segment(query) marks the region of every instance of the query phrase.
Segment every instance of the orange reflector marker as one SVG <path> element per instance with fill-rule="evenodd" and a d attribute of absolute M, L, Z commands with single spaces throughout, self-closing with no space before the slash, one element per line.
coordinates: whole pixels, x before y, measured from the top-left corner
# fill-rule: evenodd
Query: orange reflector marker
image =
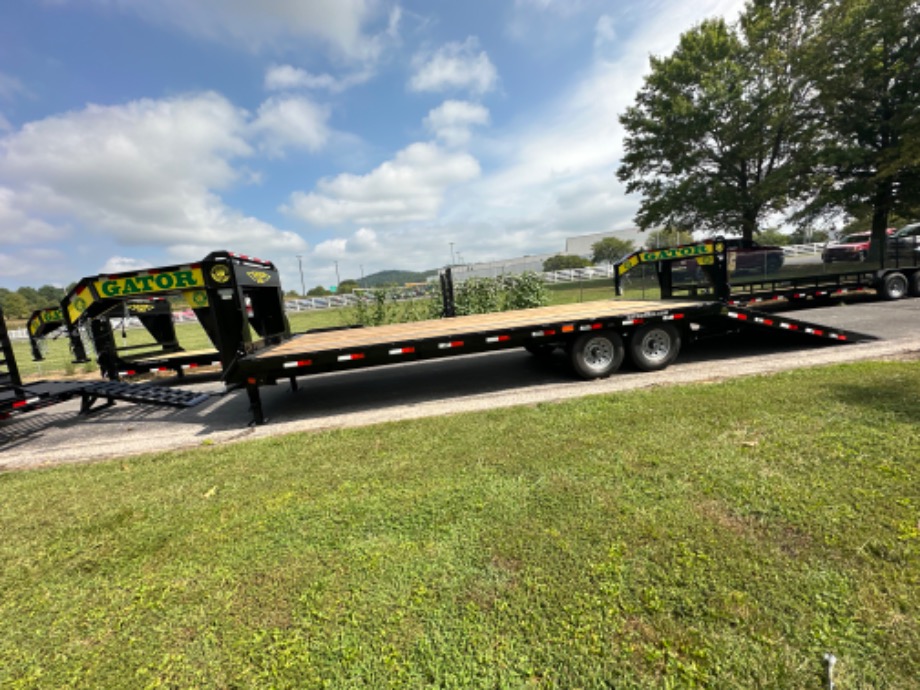
<path fill-rule="evenodd" d="M 252 377 L 248 377 L 250 378 L 247 378 L 247 384 L 252 385 L 256 385 L 257 383 L 257 379 Z"/>
<path fill-rule="evenodd" d="M 565 325 L 561 327 L 562 334 L 563 333 L 569 333 L 574 332 L 575 328 L 574 325 Z"/>

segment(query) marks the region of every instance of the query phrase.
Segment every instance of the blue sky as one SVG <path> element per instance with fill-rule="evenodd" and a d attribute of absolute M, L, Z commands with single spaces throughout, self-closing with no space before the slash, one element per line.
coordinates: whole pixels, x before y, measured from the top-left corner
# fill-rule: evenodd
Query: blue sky
<path fill-rule="evenodd" d="M 657 0 L 606 2 L 591 0 L 427 0 L 6 0 L 0 7 L 0 287 L 68 283 L 86 275 L 197 260 L 218 248 L 269 258 L 279 266 L 286 289 L 299 289 L 298 255 L 302 261 L 306 286 L 334 284 L 336 261 L 342 279 L 392 268 L 422 271 L 449 263 L 451 244 L 465 262 L 488 261 L 563 250 L 565 237 L 628 228 L 639 202 L 615 178 L 624 136 L 616 118 L 633 100 L 648 69 L 648 55 L 670 53 L 682 32 L 710 16 L 738 17 L 742 0 Z"/>

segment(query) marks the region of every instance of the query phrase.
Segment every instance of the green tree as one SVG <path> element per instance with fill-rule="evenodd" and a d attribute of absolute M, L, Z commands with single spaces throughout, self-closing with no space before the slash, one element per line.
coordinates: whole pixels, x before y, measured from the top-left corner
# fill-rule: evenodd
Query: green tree
<path fill-rule="evenodd" d="M 28 301 L 18 292 L 13 292 L 4 288 L 0 288 L 0 304 L 7 319 L 23 319 L 28 318 L 33 310 Z"/>
<path fill-rule="evenodd" d="M 652 231 L 648 234 L 645 246 L 649 248 L 654 248 L 672 246 L 693 243 L 693 234 L 689 231 L 667 228 Z"/>
<path fill-rule="evenodd" d="M 915 0 L 886 0 L 874 3 L 863 0 L 838 0 L 826 6 L 806 67 L 815 85 L 817 110 L 822 122 L 815 179 L 818 191 L 800 216 L 807 220 L 842 209 L 856 218 L 871 218 L 872 249 L 879 252 L 892 214 L 915 218 L 920 212 L 920 62 L 920 7 Z"/>
<path fill-rule="evenodd" d="M 625 155 L 617 174 L 629 192 L 643 194 L 636 222 L 643 229 L 658 225 L 685 227 L 717 233 L 740 234 L 751 241 L 766 214 L 784 210 L 803 182 L 799 173 L 808 159 L 802 155 L 810 130 L 800 107 L 808 87 L 790 68 L 791 55 L 798 56 L 806 32 L 800 28 L 808 23 L 808 14 L 794 9 L 794 3 L 752 1 L 741 23 L 731 26 L 720 19 L 706 21 L 682 35 L 676 51 L 668 57 L 651 57 L 651 70 L 633 105 L 619 118 L 626 130 Z"/>
<path fill-rule="evenodd" d="M 349 294 L 354 292 L 355 288 L 359 287 L 358 281 L 351 279 L 346 279 L 341 282 L 338 286 L 336 292 L 338 294 Z"/>
<path fill-rule="evenodd" d="M 597 242 L 592 245 L 592 260 L 594 264 L 607 263 L 614 263 L 622 257 L 629 254 L 634 251 L 634 245 L 632 241 L 624 240 L 614 237 L 608 237 Z"/>
<path fill-rule="evenodd" d="M 329 295 L 330 293 L 326 288 L 320 285 L 318 285 L 307 291 L 307 296 L 315 297 L 319 297 Z"/>
<path fill-rule="evenodd" d="M 591 265 L 591 261 L 583 257 L 576 255 L 563 255 L 559 254 L 543 261 L 543 272 L 549 272 L 570 269 L 584 268 Z"/>
<path fill-rule="evenodd" d="M 791 239 L 790 235 L 782 232 L 775 228 L 769 228 L 762 231 L 761 232 L 758 238 L 759 243 L 763 245 L 774 245 L 783 246 L 791 243 Z"/>

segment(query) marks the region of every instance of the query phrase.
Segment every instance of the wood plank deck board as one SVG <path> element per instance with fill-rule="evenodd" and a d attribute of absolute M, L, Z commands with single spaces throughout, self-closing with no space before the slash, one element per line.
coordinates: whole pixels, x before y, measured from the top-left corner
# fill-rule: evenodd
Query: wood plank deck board
<path fill-rule="evenodd" d="M 700 306 L 700 301 L 649 301 L 605 300 L 514 311 L 480 314 L 443 319 L 386 325 L 363 329 L 353 329 L 301 334 L 285 342 L 256 353 L 255 358 L 283 357 L 297 354 L 357 348 L 378 345 L 404 343 L 429 338 L 448 337 L 465 334 L 491 332 L 530 326 L 536 328 L 565 321 L 587 321 L 671 309 L 677 309 Z"/>

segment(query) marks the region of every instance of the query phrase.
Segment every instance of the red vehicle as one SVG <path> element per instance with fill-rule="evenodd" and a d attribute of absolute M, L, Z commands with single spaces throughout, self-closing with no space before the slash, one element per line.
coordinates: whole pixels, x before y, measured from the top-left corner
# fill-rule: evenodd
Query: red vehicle
<path fill-rule="evenodd" d="M 861 232 L 844 236 L 839 242 L 828 244 L 822 252 L 822 262 L 831 263 L 836 261 L 863 262 L 868 258 L 871 241 L 871 232 Z M 887 232 L 890 237 L 895 232 L 894 228 L 889 228 Z"/>

